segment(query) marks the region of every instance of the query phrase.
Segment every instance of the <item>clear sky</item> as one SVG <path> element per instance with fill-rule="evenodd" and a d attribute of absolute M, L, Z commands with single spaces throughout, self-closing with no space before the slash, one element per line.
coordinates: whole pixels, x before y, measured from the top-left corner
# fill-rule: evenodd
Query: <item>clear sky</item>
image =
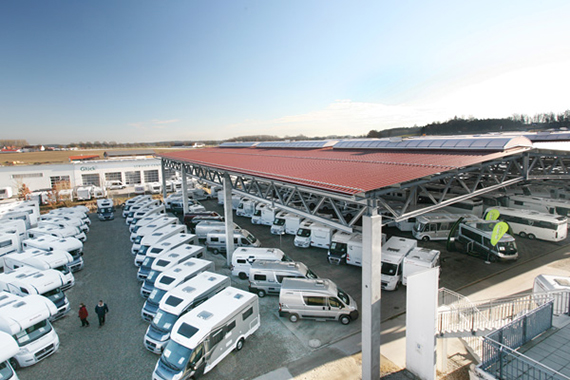
<path fill-rule="evenodd" d="M 256 134 L 287 136 L 365 135 L 367 131 L 447 120 L 454 116 L 485 118 L 545 112 L 560 113 L 570 108 L 570 0 L 389 1 L 277 0 L 248 1 L 238 0 L 167 1 L 123 0 L 5 0 L 0 3 L 0 139 L 27 139 L 29 143 L 64 143 L 84 141 L 148 142 L 152 141 L 221 139 Z"/>

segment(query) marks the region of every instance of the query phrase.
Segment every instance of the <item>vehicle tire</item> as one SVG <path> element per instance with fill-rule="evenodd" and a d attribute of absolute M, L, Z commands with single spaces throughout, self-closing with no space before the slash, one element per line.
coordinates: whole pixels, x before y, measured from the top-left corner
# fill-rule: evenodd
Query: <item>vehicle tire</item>
<path fill-rule="evenodd" d="M 340 323 L 344 325 L 348 325 L 351 321 L 351 320 L 350 316 L 346 315 L 342 315 L 339 319 Z"/>
<path fill-rule="evenodd" d="M 534 234 L 528 234 L 527 237 L 529 240 L 534 240 L 536 238 Z"/>
<path fill-rule="evenodd" d="M 236 350 L 239 351 L 243 348 L 245 341 L 242 337 L 241 340 L 240 338 L 236 344 Z"/>
<path fill-rule="evenodd" d="M 247 274 L 243 272 L 240 272 L 238 276 L 240 279 L 244 280 L 248 278 Z"/>
<path fill-rule="evenodd" d="M 497 256 L 493 254 L 491 256 L 490 254 L 489 261 L 493 263 L 498 261 L 497 258 Z"/>
<path fill-rule="evenodd" d="M 294 314 L 290 314 L 289 317 L 290 322 L 295 323 L 299 320 L 299 316 L 297 314 L 293 313 Z"/>
<path fill-rule="evenodd" d="M 261 298 L 265 297 L 266 293 L 264 290 L 258 290 L 258 292 L 257 293 L 260 298 Z"/>
<path fill-rule="evenodd" d="M 212 252 L 214 255 L 218 255 L 219 254 L 219 250 L 215 248 L 212 250 Z"/>
<path fill-rule="evenodd" d="M 400 285 L 399 281 L 395 286 L 394 291 L 397 291 L 399 287 L 399 283 Z"/>
<path fill-rule="evenodd" d="M 527 236 L 525 232 L 523 231 L 522 230 L 519 234 L 520 237 L 525 238 Z"/>
<path fill-rule="evenodd" d="M 14 370 L 18 370 L 20 367 L 18 363 L 18 361 L 13 358 L 12 358 L 8 360 L 10 361 L 9 362 L 11 366 L 12 366 Z"/>
<path fill-rule="evenodd" d="M 430 240 L 429 236 L 424 236 L 423 238 L 422 236 L 422 241 L 426 242 L 430 241 Z"/>

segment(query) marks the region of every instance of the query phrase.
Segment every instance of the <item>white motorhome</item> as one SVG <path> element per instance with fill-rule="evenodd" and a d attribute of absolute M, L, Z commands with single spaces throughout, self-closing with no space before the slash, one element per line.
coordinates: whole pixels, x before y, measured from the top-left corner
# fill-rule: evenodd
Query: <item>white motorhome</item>
<path fill-rule="evenodd" d="M 311 231 L 310 240 L 310 246 L 314 247 L 323 248 L 328 250 L 330 247 L 332 237 L 336 230 L 334 228 L 324 225 L 318 223 L 314 223 L 309 227 Z"/>
<path fill-rule="evenodd" d="M 89 226 L 82 220 L 80 216 L 75 216 L 74 214 L 64 215 L 55 215 L 50 213 L 41 215 L 38 221 L 38 225 L 41 225 L 42 223 L 59 225 L 61 227 L 69 226 L 77 228 L 81 231 L 85 233 L 89 233 Z"/>
<path fill-rule="evenodd" d="M 170 290 L 183 283 L 197 276 L 198 274 L 208 270 L 212 271 L 215 269 L 213 261 L 191 258 L 183 262 L 177 264 L 165 270 L 159 274 L 155 281 L 154 286 L 143 306 L 141 313 L 141 317 L 146 321 L 151 322 L 155 315 L 163 296 Z"/>
<path fill-rule="evenodd" d="M 27 230 L 25 222 L 22 220 L 0 220 L 0 233 L 14 234 L 18 240 L 20 249 L 21 249 L 21 245 L 22 241 L 26 238 L 26 230 Z"/>
<path fill-rule="evenodd" d="M 288 234 L 295 235 L 300 225 L 304 219 L 301 217 L 295 214 L 283 211 L 280 211 L 276 216 L 271 227 L 271 233 L 278 235 Z"/>
<path fill-rule="evenodd" d="M 564 199 L 555 199 L 521 195 L 510 195 L 507 197 L 508 207 L 524 209 L 531 209 L 537 211 L 569 217 L 570 215 L 570 200 Z"/>
<path fill-rule="evenodd" d="M 45 296 L 57 306 L 57 312 L 50 317 L 54 320 L 63 317 L 69 310 L 69 303 L 67 298 L 61 289 L 65 282 L 64 276 L 58 271 L 52 269 L 40 270 L 30 267 L 21 267 L 9 273 L 4 273 L 0 274 L 0 289 L 20 296 L 24 296 L 36 294 Z"/>
<path fill-rule="evenodd" d="M 54 353 L 59 347 L 59 339 L 49 320 L 58 313 L 57 308 L 54 303 L 45 297 L 37 295 L 20 296 L 3 291 L 0 291 L 0 330 L 14 337 L 20 349 L 10 361 L 11 365 L 15 368 L 31 366 L 36 363 Z"/>
<path fill-rule="evenodd" d="M 42 236 L 53 236 L 59 238 L 68 238 L 70 237 L 75 238 L 83 242 L 86 240 L 86 236 L 84 232 L 80 232 L 78 228 L 69 226 L 70 227 L 61 227 L 58 225 L 41 224 L 36 227 L 28 229 L 26 233 L 28 239 L 34 238 Z"/>
<path fill-rule="evenodd" d="M 207 221 L 202 221 L 197 224 L 194 229 L 195 233 L 199 239 L 205 240 L 210 232 L 217 231 L 225 231 L 225 221 L 213 220 L 205 220 Z M 241 227 L 234 222 L 234 230 L 241 231 Z"/>
<path fill-rule="evenodd" d="M 359 314 L 356 302 L 352 297 L 337 287 L 335 283 L 328 279 L 313 279 L 285 278 L 282 282 L 279 299 L 279 316 L 288 318 L 291 322 L 295 323 L 300 319 L 313 319 L 321 321 L 332 320 L 337 320 L 346 325 L 358 318 Z"/>
<path fill-rule="evenodd" d="M 226 253 L 226 232 L 222 230 L 216 230 L 208 233 L 205 244 L 207 249 L 213 252 L 213 254 L 217 254 L 221 253 L 225 255 Z M 245 229 L 239 230 L 234 230 L 233 234 L 234 244 L 234 248 L 241 247 L 260 247 L 261 243 L 255 236 Z"/>
<path fill-rule="evenodd" d="M 10 186 L 6 186 L 8 187 L 4 187 L 0 188 L 0 199 L 8 199 L 12 197 L 13 195 L 12 187 Z"/>
<path fill-rule="evenodd" d="M 48 235 L 26 240 L 22 243 L 23 248 L 34 248 L 41 249 L 46 251 L 61 250 L 68 252 L 72 256 L 73 260 L 68 266 L 73 273 L 84 268 L 84 261 L 82 257 L 83 253 L 83 243 L 77 239 L 73 238 L 67 238 L 61 239 Z"/>
<path fill-rule="evenodd" d="M 330 248 L 327 256 L 329 263 L 338 265 L 342 263 L 362 266 L 362 234 L 358 233 L 349 233 L 342 231 L 337 231 L 332 237 Z M 350 253 L 350 263 L 348 258 Z"/>
<path fill-rule="evenodd" d="M 151 200 L 153 198 L 149 195 L 139 195 L 125 201 L 123 205 L 123 210 L 122 215 L 125 219 L 126 218 L 131 207 L 139 202 L 143 202 L 147 200 Z"/>
<path fill-rule="evenodd" d="M 283 251 L 277 248 L 239 247 L 234 252 L 232 256 L 232 263 L 230 267 L 233 276 L 237 276 L 241 279 L 246 280 L 249 276 L 249 271 L 253 263 L 258 260 L 273 261 L 292 261 Z"/>
<path fill-rule="evenodd" d="M 114 214 L 115 208 L 112 199 L 98 199 L 97 202 L 97 214 L 98 218 L 102 221 L 107 220 L 113 220 L 114 218 Z"/>
<path fill-rule="evenodd" d="M 81 201 L 86 200 L 91 200 L 92 197 L 91 188 L 90 186 L 81 186 L 76 188 L 75 192 L 76 196 L 75 197 L 76 199 Z"/>
<path fill-rule="evenodd" d="M 232 210 L 236 210 L 242 198 L 242 196 L 234 194 L 232 194 Z M 223 190 L 217 192 L 217 197 L 219 206 L 224 204 L 224 192 Z"/>
<path fill-rule="evenodd" d="M 19 348 L 18 344 L 13 337 L 9 334 L 0 329 L 0 346 L 2 349 L 0 352 L 0 378 L 4 380 L 19 380 L 9 360 L 13 358 L 19 352 Z"/>
<path fill-rule="evenodd" d="M 198 240 L 196 236 L 197 235 L 182 232 L 178 233 L 174 233 L 167 237 L 163 239 L 154 244 L 150 245 L 144 254 L 136 254 L 134 261 L 135 266 L 140 267 L 150 252 L 152 252 L 151 257 L 156 257 L 163 252 L 173 249 L 185 244 L 191 244 L 198 245 Z"/>
<path fill-rule="evenodd" d="M 64 277 L 64 282 L 62 286 L 62 290 L 66 290 L 72 287 L 75 283 L 74 277 L 69 267 L 73 260 L 72 256 L 68 252 L 60 250 L 47 251 L 33 248 L 31 249 L 28 248 L 21 253 L 14 253 L 3 256 L 2 259 L 5 273 L 9 273 L 21 267 L 26 266 L 41 270 L 53 269 L 59 271 Z"/>
<path fill-rule="evenodd" d="M 163 216 L 154 219 L 134 226 L 130 236 L 130 240 L 135 244 L 139 245 L 143 237 L 157 229 L 158 229 L 170 224 L 179 224 L 179 219 L 175 217 Z M 145 218 L 139 222 L 142 222 L 147 218 Z M 138 250 L 138 246 L 136 249 Z"/>
<path fill-rule="evenodd" d="M 533 293 L 539 293 L 561 291 L 570 291 L 570 277 L 566 276 L 550 275 L 542 274 L 535 277 L 533 284 Z"/>
<path fill-rule="evenodd" d="M 0 232 L 0 265 L 3 265 L 3 261 L 1 258 L 5 256 L 13 253 L 17 253 L 20 249 L 20 245 L 17 238 L 15 234 L 6 234 L 1 231 Z"/>
<path fill-rule="evenodd" d="M 207 373 L 232 351 L 242 349 L 246 339 L 260 327 L 260 321 L 258 297 L 254 294 L 230 287 L 224 290 L 178 319 L 172 330 L 171 337 L 155 367 L 153 374 L 153 380 L 188 378 Z"/>
<path fill-rule="evenodd" d="M 153 264 L 156 259 L 160 259 L 168 256 L 171 251 L 179 250 L 184 251 L 192 251 L 193 255 L 190 257 L 203 258 L 204 249 L 197 249 L 198 243 L 196 236 L 192 234 L 177 234 L 157 244 L 152 246 L 148 249 L 145 257 L 137 272 L 137 277 L 140 281 L 144 281 L 150 272 Z"/>
<path fill-rule="evenodd" d="M 239 216 L 247 217 L 251 218 L 254 214 L 256 209 L 257 202 L 254 201 L 248 198 L 242 198 L 239 203 L 236 209 L 236 215 Z"/>
<path fill-rule="evenodd" d="M 47 214 L 50 215 L 55 215 L 61 217 L 72 217 L 79 218 L 84 224 L 89 225 L 92 223 L 88 216 L 88 212 L 83 211 L 83 209 L 75 207 L 69 207 L 67 208 L 62 208 L 50 210 Z"/>
<path fill-rule="evenodd" d="M 439 266 L 439 261 L 440 251 L 427 248 L 416 247 L 404 257 L 402 275 L 402 285 L 407 285 L 408 276 Z"/>
<path fill-rule="evenodd" d="M 1 219 L 16 220 L 23 220 L 26 224 L 26 228 L 33 228 L 37 226 L 37 222 L 40 214 L 37 208 L 33 206 L 26 206 L 22 205 L 21 207 L 14 207 L 5 211 L 4 209 L 0 216 Z"/>
<path fill-rule="evenodd" d="M 157 199 L 152 199 L 145 202 L 139 202 L 132 206 L 131 207 L 128 212 L 126 219 L 126 224 L 129 225 L 133 223 L 135 215 L 138 211 L 160 206 L 161 205 L 161 201 Z"/>
<path fill-rule="evenodd" d="M 162 203 L 161 205 L 155 206 L 145 207 L 144 209 L 140 209 L 136 212 L 135 213 L 132 220 L 131 225 L 135 225 L 142 219 L 147 217 L 159 215 L 160 216 L 164 216 L 166 212 L 165 207 Z"/>
<path fill-rule="evenodd" d="M 300 278 L 315 279 L 319 277 L 304 264 L 300 262 L 273 261 L 267 260 L 257 260 L 253 262 L 249 271 L 249 291 L 255 293 L 261 298 L 268 294 L 279 294 L 282 282 L 286 278 Z"/>
<path fill-rule="evenodd" d="M 160 182 L 153 182 L 151 183 L 147 183 L 146 185 L 146 189 L 149 193 L 154 194 L 160 194 L 162 190 L 162 186 Z"/>
<path fill-rule="evenodd" d="M 498 221 L 482 221 L 474 223 L 460 223 L 458 227 L 458 236 L 455 241 L 460 245 L 462 250 L 466 253 L 477 255 L 491 262 L 499 260 L 514 260 L 518 259 L 518 252 L 515 240 L 511 235 L 505 233 L 495 245 L 491 244 L 492 233 L 494 228 Z"/>
<path fill-rule="evenodd" d="M 263 204 L 257 204 L 255 212 L 251 218 L 251 222 L 254 224 L 258 224 L 271 226 L 275 218 L 275 214 L 279 211 L 277 209 L 269 205 Z"/>
<path fill-rule="evenodd" d="M 231 281 L 229 277 L 209 271 L 205 271 L 197 275 L 193 278 L 177 286 L 165 294 L 161 300 L 156 314 L 146 332 L 144 340 L 144 344 L 147 349 L 156 354 L 161 354 L 165 346 L 169 340 L 172 329 L 178 318 L 185 314 L 209 299 L 221 291 L 231 286 Z"/>
<path fill-rule="evenodd" d="M 461 218 L 466 222 L 475 222 L 481 220 L 480 218 L 472 214 L 465 214 L 461 215 L 448 213 L 426 213 L 428 214 L 421 215 L 416 218 L 416 223 L 412 230 L 412 234 L 415 239 L 424 241 L 437 240 L 447 240 L 454 224 Z"/>
<path fill-rule="evenodd" d="M 146 254 L 146 250 L 152 245 L 157 243 L 175 234 L 180 233 L 187 233 L 187 228 L 185 225 L 174 223 L 169 223 L 146 234 L 140 239 L 140 244 L 134 243 L 132 247 L 131 252 L 134 256 L 139 254 L 143 256 Z"/>
<path fill-rule="evenodd" d="M 404 238 L 395 236 L 391 236 L 382 247 L 381 262 L 381 289 L 389 291 L 394 291 L 398 289 L 399 285 L 402 281 L 403 263 L 405 256 L 417 247 L 417 240 Z"/>
<path fill-rule="evenodd" d="M 304 220 L 300 225 L 296 233 L 294 240 L 294 246 L 302 248 L 307 248 L 310 246 L 311 238 L 311 231 L 310 227 L 315 223 L 310 220 Z"/>
<path fill-rule="evenodd" d="M 213 263 L 207 260 L 197 258 L 197 255 L 202 252 L 204 248 L 200 246 L 190 245 L 185 245 L 169 251 L 164 254 L 159 258 L 155 259 L 151 266 L 151 270 L 141 286 L 140 293 L 143 298 L 147 298 L 154 288 L 155 283 L 160 274 L 175 266 L 188 261 L 192 263 L 188 266 L 202 266 L 205 268 L 210 268 Z"/>

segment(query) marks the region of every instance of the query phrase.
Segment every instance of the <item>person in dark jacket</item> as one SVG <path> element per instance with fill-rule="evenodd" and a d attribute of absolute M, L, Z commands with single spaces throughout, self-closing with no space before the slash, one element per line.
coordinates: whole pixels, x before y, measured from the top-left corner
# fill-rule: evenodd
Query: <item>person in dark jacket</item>
<path fill-rule="evenodd" d="M 99 327 L 103 326 L 105 323 L 105 316 L 109 311 L 107 304 L 106 304 L 101 299 L 97 305 L 96 304 L 95 311 L 98 316 L 99 322 Z"/>
<path fill-rule="evenodd" d="M 89 325 L 89 323 L 87 319 L 88 315 L 88 312 L 85 305 L 82 303 L 80 303 L 80 307 L 79 310 L 78 315 L 80 319 L 82 324 L 81 327 L 88 327 Z"/>

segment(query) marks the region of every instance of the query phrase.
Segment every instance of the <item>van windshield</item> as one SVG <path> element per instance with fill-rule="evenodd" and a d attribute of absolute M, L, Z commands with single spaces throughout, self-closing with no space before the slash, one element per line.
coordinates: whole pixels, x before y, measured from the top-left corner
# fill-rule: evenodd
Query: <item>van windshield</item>
<path fill-rule="evenodd" d="M 338 292 L 337 294 L 338 298 L 340 298 L 346 305 L 350 305 L 350 299 L 346 293 L 339 288 L 337 288 Z"/>
<path fill-rule="evenodd" d="M 425 230 L 426 226 L 426 224 L 424 223 L 417 223 L 413 226 L 413 230 L 417 232 L 423 232 Z"/>
<path fill-rule="evenodd" d="M 40 338 L 52 330 L 52 325 L 46 320 L 44 320 L 30 327 L 15 334 L 14 337 L 20 347 L 24 346 Z"/>
<path fill-rule="evenodd" d="M 252 245 L 254 245 L 257 241 L 257 240 L 253 235 L 249 234 L 246 237 L 247 241 Z"/>
<path fill-rule="evenodd" d="M 60 288 L 57 288 L 42 294 L 42 296 L 44 296 L 51 300 L 51 301 L 55 303 L 61 299 L 63 299 L 65 296 L 63 292 L 62 292 Z"/>
<path fill-rule="evenodd" d="M 177 343 L 172 340 L 171 339 L 165 348 L 164 352 L 160 359 L 163 363 L 167 367 L 175 370 L 182 371 L 185 367 L 191 354 L 192 354 L 192 350 L 181 345 Z"/>
<path fill-rule="evenodd" d="M 347 245 L 346 243 L 332 242 L 330 249 L 331 254 L 343 255 L 346 254 L 347 250 Z"/>
<path fill-rule="evenodd" d="M 165 290 L 155 288 L 151 293 L 148 298 L 147 301 L 151 303 L 152 304 L 159 304 L 159 303 L 163 297 L 166 292 Z"/>
<path fill-rule="evenodd" d="M 8 362 L 3 362 L 1 363 L 0 364 L 0 379 L 8 379 L 12 378 L 13 374 L 14 374 L 11 368 L 9 367 L 8 366 Z"/>
<path fill-rule="evenodd" d="M 316 274 L 309 269 L 307 269 L 307 273 L 306 273 L 305 277 L 309 279 L 316 279 L 319 277 Z"/>
<path fill-rule="evenodd" d="M 511 242 L 499 242 L 497 245 L 498 251 L 504 254 L 512 254 L 517 253 L 517 247 L 515 242 Z"/>
<path fill-rule="evenodd" d="M 285 219 L 280 218 L 276 218 L 273 223 L 275 225 L 281 226 L 285 224 Z"/>
<path fill-rule="evenodd" d="M 311 232 L 310 229 L 302 228 L 300 228 L 297 232 L 297 236 L 302 237 L 309 237 Z"/>
<path fill-rule="evenodd" d="M 381 266 L 381 274 L 392 276 L 396 274 L 398 269 L 398 265 L 396 264 L 386 263 L 382 263 Z"/>
<path fill-rule="evenodd" d="M 164 311 L 159 309 L 156 314 L 155 318 L 153 319 L 152 324 L 155 328 L 163 332 L 170 332 L 174 324 L 177 320 L 178 316 Z"/>

